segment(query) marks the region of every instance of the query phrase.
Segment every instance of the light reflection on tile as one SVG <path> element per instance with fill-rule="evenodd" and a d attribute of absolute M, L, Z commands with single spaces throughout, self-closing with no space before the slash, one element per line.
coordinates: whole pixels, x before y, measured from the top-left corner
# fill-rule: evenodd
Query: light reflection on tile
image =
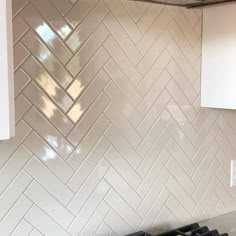
<path fill-rule="evenodd" d="M 48 73 L 33 57 L 29 57 L 24 63 L 22 67 L 27 74 L 40 85 L 43 90 L 45 90 L 49 97 L 65 112 L 72 106 L 73 102 L 73 101 L 64 91 L 55 81 Z"/>
<path fill-rule="evenodd" d="M 62 64 L 66 64 L 69 60 L 71 58 L 72 54 L 69 50 L 64 44 L 58 36 L 43 18 L 40 14 L 35 8 L 32 4 L 28 4 L 21 13 L 21 16 L 24 17 L 25 21 L 31 26 L 31 28 L 35 30 L 40 37 L 45 43 L 52 51 L 60 61 Z"/>
<path fill-rule="evenodd" d="M 71 29 L 64 18 L 55 8 L 51 2 L 52 1 L 46 0 L 40 0 L 40 2 L 37 0 L 31 0 L 31 1 L 36 7 L 40 12 L 47 20 L 51 25 L 56 32 L 63 38 L 61 39 L 66 39 L 66 38 L 72 31 Z"/>
<path fill-rule="evenodd" d="M 22 41 L 24 44 L 24 46 L 28 48 L 31 52 L 46 68 L 49 71 L 62 87 L 66 87 L 73 80 L 69 73 L 52 53 L 40 40 L 35 34 L 32 30 L 31 30 L 27 32 L 27 34 L 23 37 Z"/>

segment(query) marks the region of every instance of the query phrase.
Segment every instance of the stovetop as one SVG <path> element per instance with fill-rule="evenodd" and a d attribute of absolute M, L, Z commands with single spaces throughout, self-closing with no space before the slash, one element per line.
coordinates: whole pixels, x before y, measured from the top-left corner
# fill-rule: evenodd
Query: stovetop
<path fill-rule="evenodd" d="M 193 224 L 178 228 L 155 236 L 228 236 L 228 233 L 220 234 L 217 229 L 213 230 L 211 230 L 206 226 L 200 226 L 200 225 L 196 223 L 194 224 Z M 139 232 L 132 234 L 126 236 L 153 236 L 149 234 L 144 232 Z"/>
<path fill-rule="evenodd" d="M 178 6 L 182 6 L 191 8 L 192 7 L 197 7 L 215 4 L 222 3 L 231 2 L 236 1 L 236 0 L 134 0 L 136 1 L 140 1 L 154 3 L 164 4 Z"/>

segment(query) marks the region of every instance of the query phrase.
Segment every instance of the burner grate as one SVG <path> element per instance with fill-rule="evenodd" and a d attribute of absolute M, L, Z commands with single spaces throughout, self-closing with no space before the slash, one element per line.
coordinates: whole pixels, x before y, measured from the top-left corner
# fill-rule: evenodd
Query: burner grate
<path fill-rule="evenodd" d="M 201 227 L 196 223 L 194 224 L 193 224 L 182 227 L 160 234 L 156 235 L 157 236 L 228 236 L 228 234 L 227 233 L 223 234 L 221 234 L 216 230 L 209 230 L 209 228 L 207 226 Z M 151 236 L 151 235 L 144 232 L 139 232 L 132 234 L 126 236 Z"/>

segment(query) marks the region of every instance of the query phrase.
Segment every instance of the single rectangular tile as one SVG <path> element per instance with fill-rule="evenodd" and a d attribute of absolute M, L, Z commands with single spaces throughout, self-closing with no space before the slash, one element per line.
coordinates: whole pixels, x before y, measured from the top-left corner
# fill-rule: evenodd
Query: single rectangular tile
<path fill-rule="evenodd" d="M 67 205 L 71 200 L 74 195 L 74 193 L 56 176 L 45 166 L 38 160 L 34 157 L 29 161 L 25 167 L 24 167 L 27 172 L 36 180 L 50 193 L 59 201 L 64 205 Z"/>

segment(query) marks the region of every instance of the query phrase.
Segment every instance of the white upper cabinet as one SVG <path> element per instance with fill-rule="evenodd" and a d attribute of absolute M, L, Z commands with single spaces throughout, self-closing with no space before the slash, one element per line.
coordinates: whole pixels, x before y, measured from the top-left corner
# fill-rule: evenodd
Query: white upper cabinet
<path fill-rule="evenodd" d="M 236 2 L 216 5 L 214 6 L 203 8 L 203 30 L 202 53 L 202 60 L 201 103 L 202 107 L 230 109 L 236 109 Z"/>
<path fill-rule="evenodd" d="M 13 51 L 12 28 L 12 5 L 11 0 L 0 0 L 0 61 L 0 118 L 0 140 L 4 140 L 14 136 L 15 132 L 14 103 L 14 97 L 13 74 Z"/>

